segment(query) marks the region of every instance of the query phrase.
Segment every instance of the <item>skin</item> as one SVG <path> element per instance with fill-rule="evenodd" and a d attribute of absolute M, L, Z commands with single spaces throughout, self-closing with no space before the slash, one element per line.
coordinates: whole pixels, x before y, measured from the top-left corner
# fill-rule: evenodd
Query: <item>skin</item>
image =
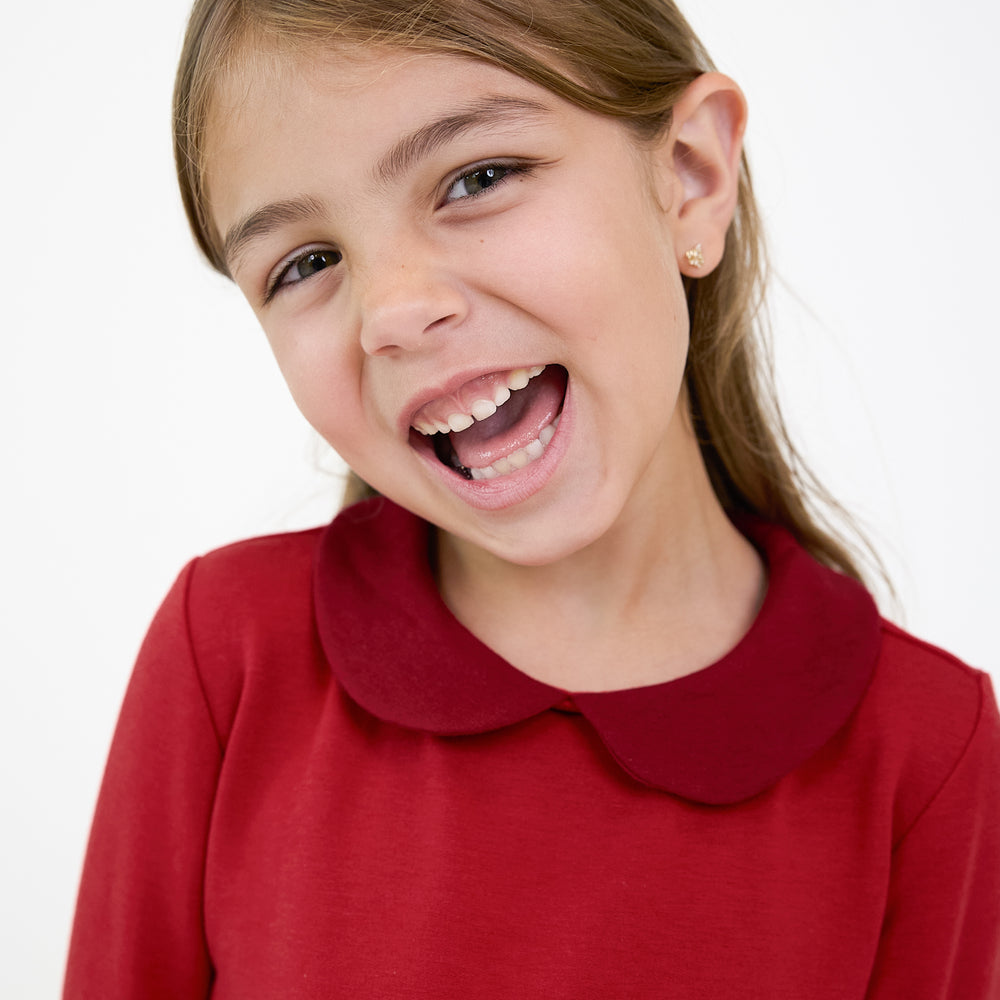
<path fill-rule="evenodd" d="M 458 57 L 355 49 L 270 56 L 268 69 L 225 81 L 210 125 L 207 176 L 213 222 L 224 235 L 264 205 L 308 197 L 308 213 L 279 223 L 231 259 L 231 273 L 255 310 L 291 391 L 306 418 L 368 483 L 438 526 L 439 589 L 453 611 L 475 634 L 526 673 L 569 690 L 606 690 L 669 680 L 710 664 L 740 640 L 759 606 L 765 581 L 759 556 L 727 520 L 711 489 L 689 421 L 683 389 L 688 323 L 681 274 L 705 274 L 717 265 L 734 208 L 745 105 L 736 84 L 717 73 L 699 77 L 676 106 L 670 131 L 642 148 L 618 122 L 583 111 L 500 69 Z M 412 448 L 408 426 L 416 405 L 475 374 L 538 364 L 560 364 L 569 372 L 569 390 L 557 437 L 535 469 L 492 483 L 489 503 Z M 449 137 L 386 180 L 373 175 L 389 149 L 428 122 L 461 112 L 477 99 L 498 97 L 525 107 Z M 325 268 L 269 294 L 276 275 L 305 250 L 328 251 Z M 486 162 L 518 169 L 474 198 L 468 171 Z M 706 263 L 694 271 L 683 252 L 700 242 Z"/>

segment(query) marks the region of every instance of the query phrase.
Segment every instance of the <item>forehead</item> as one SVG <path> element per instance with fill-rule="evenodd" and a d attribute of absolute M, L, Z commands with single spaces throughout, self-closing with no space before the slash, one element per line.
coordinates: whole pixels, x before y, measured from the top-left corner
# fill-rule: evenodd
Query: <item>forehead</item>
<path fill-rule="evenodd" d="M 370 166 L 373 157 L 424 122 L 472 107 L 485 97 L 520 105 L 526 115 L 529 104 L 554 110 L 563 102 L 547 91 L 500 68 L 468 57 L 376 47 L 318 46 L 293 51 L 257 51 L 238 61 L 219 81 L 207 120 L 204 169 L 211 213 L 217 222 L 234 212 L 234 200 L 243 203 L 274 198 L 273 183 L 280 178 L 282 163 L 291 170 L 297 160 L 306 156 L 360 169 Z"/>

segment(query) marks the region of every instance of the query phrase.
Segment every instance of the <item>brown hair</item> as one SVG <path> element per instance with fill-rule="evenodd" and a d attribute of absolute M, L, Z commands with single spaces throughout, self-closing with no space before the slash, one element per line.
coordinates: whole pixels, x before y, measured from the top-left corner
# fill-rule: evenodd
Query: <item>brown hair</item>
<path fill-rule="evenodd" d="M 472 57 L 499 66 L 593 112 L 621 119 L 642 138 L 652 138 L 669 125 L 672 107 L 691 81 L 714 67 L 699 40 L 671 0 L 196 0 L 183 48 L 174 95 L 175 156 L 184 205 L 198 244 L 216 270 L 227 274 L 219 237 L 208 214 L 204 177 L 204 134 L 218 80 L 258 47 L 280 48 L 333 41 L 397 46 Z M 856 553 L 825 525 L 821 510 L 841 510 L 805 467 L 788 436 L 777 403 L 766 343 L 758 321 L 766 268 L 765 251 L 746 157 L 741 165 L 738 202 L 720 265 L 709 276 L 685 280 L 690 316 L 690 348 L 685 377 L 692 419 L 714 490 L 729 515 L 749 513 L 783 525 L 820 561 L 860 580 Z M 349 503 L 375 492 L 352 472 L 344 500 Z M 861 545 L 885 578 L 867 543 Z"/>

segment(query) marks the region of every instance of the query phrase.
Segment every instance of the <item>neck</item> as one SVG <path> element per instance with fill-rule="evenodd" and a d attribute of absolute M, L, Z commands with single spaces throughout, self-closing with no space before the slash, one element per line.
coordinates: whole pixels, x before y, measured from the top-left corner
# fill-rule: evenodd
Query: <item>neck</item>
<path fill-rule="evenodd" d="M 760 605 L 764 589 L 764 570 L 757 552 L 726 518 L 699 460 L 700 475 L 688 478 L 682 491 L 635 501 L 600 539 L 565 558 L 543 565 L 526 566 L 510 563 L 448 534 L 438 537 L 439 578 L 443 598 L 459 620 L 489 646 L 526 674 L 557 687 L 576 692 L 622 689 L 666 682 L 706 667 L 730 650 L 747 631 Z"/>

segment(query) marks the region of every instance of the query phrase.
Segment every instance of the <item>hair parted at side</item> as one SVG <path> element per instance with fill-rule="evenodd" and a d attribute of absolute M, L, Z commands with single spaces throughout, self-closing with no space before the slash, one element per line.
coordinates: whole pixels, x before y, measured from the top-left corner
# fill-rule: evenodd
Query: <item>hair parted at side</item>
<path fill-rule="evenodd" d="M 174 148 L 183 203 L 197 242 L 214 268 L 228 275 L 219 236 L 210 217 L 204 180 L 206 130 L 219 80 L 262 48 L 276 50 L 326 43 L 384 45 L 470 57 L 496 65 L 545 88 L 579 107 L 622 120 L 640 138 L 651 139 L 669 126 L 672 108 L 691 81 L 714 67 L 700 42 L 672 0 L 195 0 L 183 48 L 174 91 Z M 846 544 L 826 525 L 822 512 L 840 509 L 805 467 L 789 438 L 777 403 L 766 343 L 759 321 L 767 260 L 746 157 L 742 160 L 738 202 L 720 266 L 703 278 L 684 278 L 690 314 L 690 348 L 685 376 L 692 419 L 714 490 L 729 515 L 752 514 L 785 526 L 819 561 L 861 580 L 856 548 Z M 374 492 L 352 472 L 344 502 L 352 502 Z M 860 544 L 884 580 L 884 573 L 866 542 Z"/>

